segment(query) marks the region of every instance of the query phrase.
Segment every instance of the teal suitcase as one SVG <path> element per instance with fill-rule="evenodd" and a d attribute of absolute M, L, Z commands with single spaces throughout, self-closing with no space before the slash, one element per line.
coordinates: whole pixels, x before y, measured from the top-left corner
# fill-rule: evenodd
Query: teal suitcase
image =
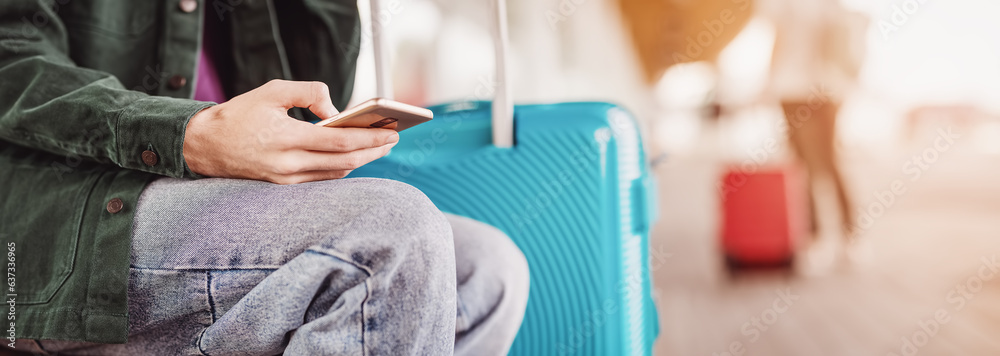
<path fill-rule="evenodd" d="M 468 217 L 493 225 L 508 234 L 524 253 L 530 268 L 530 294 L 524 320 L 509 354 L 516 355 L 649 355 L 659 330 L 650 281 L 649 232 L 656 213 L 653 180 L 634 117 L 621 108 L 605 103 L 566 103 L 547 105 L 511 105 L 506 67 L 507 59 L 505 1 L 494 0 L 494 33 L 496 37 L 497 83 L 495 102 L 459 102 L 432 107 L 434 120 L 406 130 L 391 153 L 354 171 L 349 177 L 380 177 L 406 182 L 422 191 L 443 211 Z M 390 93 L 381 28 L 373 29 L 379 97 L 389 98 Z M 379 9 L 378 1 L 372 1 L 373 8 Z"/>
<path fill-rule="evenodd" d="M 434 120 L 402 132 L 400 143 L 385 157 L 354 171 L 351 177 L 380 177 L 402 181 L 421 189 L 441 210 L 489 223 L 507 233 L 526 255 L 531 272 L 531 291 L 524 321 L 511 351 L 511 355 L 649 355 L 658 330 L 657 315 L 651 297 L 648 238 L 654 213 L 652 179 L 633 118 L 620 108 L 604 103 L 575 103 L 516 106 L 513 148 L 498 148 L 491 143 L 490 103 L 484 102 L 462 102 L 432 107 Z"/>

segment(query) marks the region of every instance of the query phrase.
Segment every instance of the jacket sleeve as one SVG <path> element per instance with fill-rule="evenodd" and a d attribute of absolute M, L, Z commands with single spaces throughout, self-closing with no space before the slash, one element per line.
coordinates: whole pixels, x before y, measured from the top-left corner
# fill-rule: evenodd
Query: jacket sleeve
<path fill-rule="evenodd" d="M 76 66 L 70 58 L 66 27 L 44 0 L 2 0 L 0 4 L 0 140 L 65 156 L 68 162 L 81 159 L 116 165 L 125 168 L 175 177 L 194 177 L 184 162 L 182 151 L 185 128 L 190 117 L 213 103 L 156 96 L 126 89 L 116 77 L 108 73 Z M 142 162 L 142 153 L 149 149 L 158 155 L 158 162 L 151 167 Z M 36 26 L 32 20 L 37 17 L 48 18 L 43 26 Z"/>

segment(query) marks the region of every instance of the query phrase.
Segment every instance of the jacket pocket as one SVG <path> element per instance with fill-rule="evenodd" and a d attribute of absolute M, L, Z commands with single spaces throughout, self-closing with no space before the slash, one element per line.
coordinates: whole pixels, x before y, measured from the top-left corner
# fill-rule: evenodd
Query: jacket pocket
<path fill-rule="evenodd" d="M 89 192 L 96 181 L 97 175 L 68 158 L 49 154 L 13 145 L 0 141 L 0 196 L 5 197 L 0 204 L 3 213 L 0 217 L 0 240 L 8 251 L 13 243 L 14 271 L 10 270 L 10 253 L 4 262 L 8 275 L 3 286 L 5 290 L 10 289 L 11 276 L 15 282 L 13 288 L 19 304 L 38 304 L 48 302 L 73 272 L 84 206 Z"/>

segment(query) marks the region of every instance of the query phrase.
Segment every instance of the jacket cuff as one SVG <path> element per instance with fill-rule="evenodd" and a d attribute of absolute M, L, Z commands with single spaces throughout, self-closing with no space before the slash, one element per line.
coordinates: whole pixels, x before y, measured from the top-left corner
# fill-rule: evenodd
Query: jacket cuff
<path fill-rule="evenodd" d="M 163 97 L 146 97 L 135 102 L 122 112 L 117 121 L 116 134 L 117 163 L 124 168 L 178 178 L 204 178 L 189 170 L 183 156 L 183 144 L 186 127 L 192 116 L 204 109 L 217 104 L 209 102 Z"/>

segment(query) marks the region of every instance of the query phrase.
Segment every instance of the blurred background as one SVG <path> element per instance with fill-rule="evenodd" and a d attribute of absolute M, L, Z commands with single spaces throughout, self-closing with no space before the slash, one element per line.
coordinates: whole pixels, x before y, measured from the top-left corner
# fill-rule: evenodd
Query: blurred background
<path fill-rule="evenodd" d="M 591 100 L 616 102 L 636 115 L 659 182 L 660 215 L 650 240 L 661 331 L 655 350 L 662 355 L 1000 355 L 1000 277 L 995 255 L 1000 252 L 1000 61 L 1000 2 L 977 0 L 508 0 L 513 94 L 517 104 Z M 458 100 L 490 100 L 494 84 L 492 44 L 487 1 L 427 0 L 383 0 L 387 6 L 378 13 L 391 47 L 396 99 L 421 106 Z M 740 209 L 726 204 L 746 195 L 783 198 L 786 204 L 759 202 L 789 228 L 782 236 L 794 250 L 790 266 L 779 262 L 778 268 L 751 268 L 734 262 L 726 241 L 739 240 Z M 353 102 L 361 102 L 375 95 L 370 26 L 366 22 Z M 740 182 L 767 174 L 783 177 L 783 185 L 749 185 Z M 366 1 L 361 2 L 362 19 L 370 19 Z"/>

